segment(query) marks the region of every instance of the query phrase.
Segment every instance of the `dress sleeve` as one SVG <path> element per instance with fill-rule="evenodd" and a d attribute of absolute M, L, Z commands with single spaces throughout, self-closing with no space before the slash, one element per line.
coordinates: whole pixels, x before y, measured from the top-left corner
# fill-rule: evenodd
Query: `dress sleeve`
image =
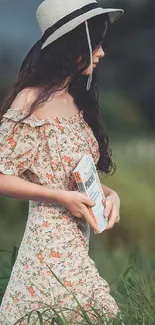
<path fill-rule="evenodd" d="M 0 172 L 4 174 L 20 176 L 23 172 L 27 170 L 33 161 L 37 152 L 39 141 L 37 134 L 38 129 L 35 125 L 31 125 L 31 120 L 30 119 L 20 122 L 15 126 L 16 122 L 21 119 L 23 115 L 21 111 L 14 111 L 14 109 L 9 109 L 6 114 L 3 115 L 0 127 Z M 15 129 L 13 131 L 14 125 Z"/>

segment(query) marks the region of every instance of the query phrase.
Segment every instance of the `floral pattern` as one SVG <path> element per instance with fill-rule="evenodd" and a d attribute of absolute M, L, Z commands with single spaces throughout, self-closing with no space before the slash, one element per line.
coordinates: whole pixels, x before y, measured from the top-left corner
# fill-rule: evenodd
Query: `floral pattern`
<path fill-rule="evenodd" d="M 89 226 L 85 220 L 73 216 L 65 207 L 54 202 L 36 201 L 29 200 L 29 210 L 27 223 L 16 261 L 13 267 L 10 279 L 3 298 L 0 310 L 0 325 L 12 325 L 29 311 L 38 308 L 45 308 L 45 304 L 60 307 L 77 308 L 77 303 L 73 297 L 73 293 L 86 311 L 92 305 L 107 313 L 109 318 L 118 313 L 119 309 L 114 299 L 110 294 L 110 289 L 108 283 L 100 275 L 93 260 L 88 256 L 90 230 Z M 96 165 L 100 156 L 98 143 L 91 129 L 85 120 L 82 111 L 70 117 L 61 117 L 39 120 L 33 114 L 17 125 L 13 131 L 14 124 L 25 115 L 21 110 L 10 108 L 3 117 L 0 129 L 0 172 L 9 175 L 15 175 L 34 183 L 53 189 L 79 190 L 71 173 L 83 155 L 91 153 Z M 68 315 L 71 324 L 79 318 L 71 310 Z M 62 284 L 57 280 L 54 274 L 59 278 Z M 22 325 L 26 324 L 23 319 Z"/>

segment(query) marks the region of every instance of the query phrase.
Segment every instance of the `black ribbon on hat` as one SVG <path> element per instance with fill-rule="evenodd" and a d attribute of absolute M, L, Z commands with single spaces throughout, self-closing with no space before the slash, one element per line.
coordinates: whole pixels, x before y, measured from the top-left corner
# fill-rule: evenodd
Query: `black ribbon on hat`
<path fill-rule="evenodd" d="M 42 37 L 43 44 L 46 40 L 47 40 L 49 36 L 53 34 L 53 33 L 64 25 L 68 23 L 70 21 L 86 13 L 87 12 L 97 8 L 101 8 L 101 6 L 97 3 L 94 3 L 86 5 L 85 6 L 79 9 L 78 9 L 71 13 L 67 15 L 58 21 L 53 25 L 46 30 Z"/>
<path fill-rule="evenodd" d="M 82 15 L 87 12 L 97 8 L 103 8 L 97 3 L 91 3 L 93 4 L 89 4 L 79 9 L 78 9 L 71 13 L 67 15 L 58 21 L 53 25 L 46 30 L 41 38 L 35 43 L 26 56 L 22 64 L 19 72 L 21 73 L 24 68 L 26 68 L 26 65 L 29 65 L 29 68 L 33 68 L 38 60 L 38 58 L 39 58 L 42 46 L 48 38 L 50 36 L 57 30 L 70 21 Z"/>

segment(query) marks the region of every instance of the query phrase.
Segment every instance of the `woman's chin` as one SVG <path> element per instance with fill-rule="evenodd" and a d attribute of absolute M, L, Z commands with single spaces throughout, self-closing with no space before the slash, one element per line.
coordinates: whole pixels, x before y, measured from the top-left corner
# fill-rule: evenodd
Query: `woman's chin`
<path fill-rule="evenodd" d="M 90 76 L 91 72 L 91 70 L 89 69 L 86 70 L 82 73 L 87 76 Z M 93 65 L 93 71 L 95 67 L 97 67 Z"/>

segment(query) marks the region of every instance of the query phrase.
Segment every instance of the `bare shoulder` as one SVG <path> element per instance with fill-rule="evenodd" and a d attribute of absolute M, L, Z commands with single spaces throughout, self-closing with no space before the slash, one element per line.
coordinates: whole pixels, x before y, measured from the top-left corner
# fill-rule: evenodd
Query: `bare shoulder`
<path fill-rule="evenodd" d="M 13 109 L 20 110 L 26 113 L 30 112 L 29 111 L 30 106 L 35 99 L 36 99 L 37 93 L 38 90 L 34 88 L 25 88 L 17 94 L 17 95 L 12 103 L 10 108 Z"/>

